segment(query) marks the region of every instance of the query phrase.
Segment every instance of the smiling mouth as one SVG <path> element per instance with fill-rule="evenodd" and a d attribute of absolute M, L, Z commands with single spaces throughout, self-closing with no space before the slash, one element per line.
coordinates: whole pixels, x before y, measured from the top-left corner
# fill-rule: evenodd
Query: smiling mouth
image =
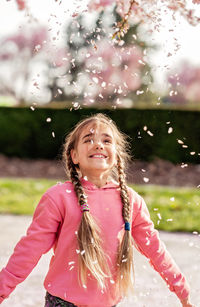
<path fill-rule="evenodd" d="M 90 155 L 89 158 L 93 158 L 106 159 L 107 157 L 107 156 L 100 154 L 93 154 L 95 155 Z"/>

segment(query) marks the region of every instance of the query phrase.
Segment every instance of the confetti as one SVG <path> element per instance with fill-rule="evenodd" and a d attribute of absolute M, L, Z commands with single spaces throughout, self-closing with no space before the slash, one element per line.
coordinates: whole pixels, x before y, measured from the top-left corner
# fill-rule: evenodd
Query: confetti
<path fill-rule="evenodd" d="M 182 163 L 181 165 L 181 169 L 182 168 L 188 167 L 188 164 L 186 164 Z"/>
<path fill-rule="evenodd" d="M 171 134 L 173 132 L 173 128 L 171 127 L 169 127 L 168 130 L 168 134 Z"/>
<path fill-rule="evenodd" d="M 127 262 L 127 259 L 122 259 L 122 263 L 125 262 Z"/>
<path fill-rule="evenodd" d="M 137 90 L 136 93 L 136 95 L 140 95 L 144 93 L 144 91 Z"/>
<path fill-rule="evenodd" d="M 147 133 L 151 136 L 155 135 L 150 131 L 148 129 Z"/>
<path fill-rule="evenodd" d="M 160 213 L 159 213 L 157 213 L 157 215 L 160 221 L 162 218 Z"/>
<path fill-rule="evenodd" d="M 184 144 L 184 142 L 182 140 L 178 139 L 177 138 L 177 142 L 180 144 Z"/>
<path fill-rule="evenodd" d="M 95 77 L 93 77 L 92 79 L 97 85 L 99 83 L 99 79 Z"/>
<path fill-rule="evenodd" d="M 148 237 L 146 237 L 146 242 L 147 240 L 146 245 L 149 246 L 150 245 L 150 241 Z"/>

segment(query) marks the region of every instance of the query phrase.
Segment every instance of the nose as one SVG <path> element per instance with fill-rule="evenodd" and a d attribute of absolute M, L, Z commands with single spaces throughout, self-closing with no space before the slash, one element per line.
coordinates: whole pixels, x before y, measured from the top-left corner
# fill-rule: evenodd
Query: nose
<path fill-rule="evenodd" d="M 96 149 L 103 149 L 103 145 L 101 141 L 96 141 L 95 144 L 94 144 Z"/>

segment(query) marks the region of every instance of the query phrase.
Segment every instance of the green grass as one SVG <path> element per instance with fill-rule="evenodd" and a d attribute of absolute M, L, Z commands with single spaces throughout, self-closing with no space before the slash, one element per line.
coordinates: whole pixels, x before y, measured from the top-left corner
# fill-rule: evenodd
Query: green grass
<path fill-rule="evenodd" d="M 27 215 L 32 215 L 36 206 L 42 195 L 48 188 L 56 183 L 56 180 L 38 179 L 31 179 L 27 178 L 23 179 L 8 179 L 0 178 L 0 213 L 8 214 Z"/>
<path fill-rule="evenodd" d="M 147 185 L 145 186 L 132 186 L 145 200 L 148 206 L 149 211 L 156 228 L 168 231 L 176 231 L 191 232 L 195 231 L 200 232 L 200 190 L 196 188 L 181 188 Z"/>
<path fill-rule="evenodd" d="M 137 191 L 145 200 L 149 209 L 151 217 L 154 223 L 156 228 L 169 231 L 178 231 L 191 232 L 195 231 L 200 232 L 200 190 L 196 188 L 177 188 L 151 185 L 133 186 L 131 185 L 135 191 Z M 37 204 L 42 195 L 48 188 L 56 183 L 56 180 L 38 179 L 12 179 L 0 178 L 0 214 L 32 215 Z"/>

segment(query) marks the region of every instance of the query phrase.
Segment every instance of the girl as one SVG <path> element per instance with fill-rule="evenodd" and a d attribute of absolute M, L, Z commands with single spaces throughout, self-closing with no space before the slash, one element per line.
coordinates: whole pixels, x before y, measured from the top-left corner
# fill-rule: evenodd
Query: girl
<path fill-rule="evenodd" d="M 102 114 L 97 114 L 80 122 L 68 136 L 64 145 L 63 157 L 68 175 L 71 180 L 52 187 L 43 195 L 35 211 L 32 222 L 25 235 L 15 247 L 13 254 L 10 258 L 7 265 L 0 273 L 0 303 L 28 276 L 39 260 L 42 254 L 47 252 L 53 247 L 54 254 L 51 260 L 49 270 L 44 282 L 46 291 L 45 307 L 63 306 L 114 307 L 133 287 L 133 239 L 138 249 L 148 258 L 155 269 L 167 283 L 170 290 L 175 292 L 183 307 L 194 307 L 189 301 L 189 287 L 186 280 L 158 237 L 158 233 L 154 228 L 144 201 L 139 195 L 126 185 L 124 171 L 129 157 L 127 139 L 117 128 L 110 118 Z"/>

